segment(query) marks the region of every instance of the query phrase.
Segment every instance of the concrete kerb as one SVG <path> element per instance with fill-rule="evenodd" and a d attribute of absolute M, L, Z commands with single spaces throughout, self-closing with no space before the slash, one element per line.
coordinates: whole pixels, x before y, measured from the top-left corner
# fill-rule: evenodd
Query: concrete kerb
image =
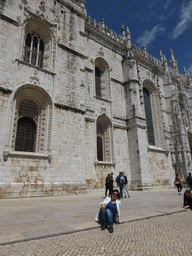
<path fill-rule="evenodd" d="M 83 231 L 87 231 L 100 228 L 98 225 L 94 226 L 85 228 L 63 232 L 59 232 L 45 235 L 37 236 L 32 237 L 23 239 L 19 239 L 11 241 L 4 242 L 0 242 L 0 246 L 5 245 L 6 245 L 23 242 L 34 240 L 42 239 L 50 237 L 58 236 L 63 235 L 74 233 L 82 232 Z M 146 216 L 148 217 L 143 217 L 131 220 L 126 220 L 122 221 L 118 224 L 115 225 L 120 225 L 126 223 L 139 221 L 147 219 L 155 218 L 156 217 L 160 217 L 162 216 L 175 214 L 180 213 L 187 210 L 182 209 L 177 211 L 166 213 L 168 212 L 161 213 L 156 215 Z"/>

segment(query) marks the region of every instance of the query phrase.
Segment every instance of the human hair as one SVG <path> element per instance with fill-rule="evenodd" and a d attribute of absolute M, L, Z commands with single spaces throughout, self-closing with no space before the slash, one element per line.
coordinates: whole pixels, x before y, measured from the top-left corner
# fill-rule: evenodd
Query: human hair
<path fill-rule="evenodd" d="M 118 197 L 116 198 L 120 199 L 120 194 L 118 190 L 117 189 L 113 189 L 111 193 L 112 195 L 115 191 L 116 192 L 118 193 Z"/>
<path fill-rule="evenodd" d="M 192 195 L 190 190 L 186 190 L 184 193 L 185 195 L 188 194 L 192 199 Z"/>
<path fill-rule="evenodd" d="M 189 171 L 189 176 L 191 176 L 191 173 Z"/>

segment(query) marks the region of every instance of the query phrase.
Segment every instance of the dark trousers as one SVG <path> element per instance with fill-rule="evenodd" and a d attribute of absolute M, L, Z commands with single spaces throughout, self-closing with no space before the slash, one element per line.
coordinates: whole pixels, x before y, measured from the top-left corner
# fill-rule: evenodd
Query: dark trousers
<path fill-rule="evenodd" d="M 179 194 L 181 192 L 182 188 L 181 184 L 176 184 L 178 192 Z"/>
<path fill-rule="evenodd" d="M 107 196 L 107 192 L 109 189 L 109 193 L 108 196 L 111 195 L 113 189 L 113 185 L 106 185 L 105 196 L 106 198 Z"/>

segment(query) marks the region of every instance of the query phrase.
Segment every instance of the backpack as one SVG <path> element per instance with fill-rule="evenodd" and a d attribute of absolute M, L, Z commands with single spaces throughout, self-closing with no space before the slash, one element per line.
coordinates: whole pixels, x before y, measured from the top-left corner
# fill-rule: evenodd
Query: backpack
<path fill-rule="evenodd" d="M 120 184 L 125 184 L 125 178 L 126 177 L 122 176 L 120 178 Z"/>

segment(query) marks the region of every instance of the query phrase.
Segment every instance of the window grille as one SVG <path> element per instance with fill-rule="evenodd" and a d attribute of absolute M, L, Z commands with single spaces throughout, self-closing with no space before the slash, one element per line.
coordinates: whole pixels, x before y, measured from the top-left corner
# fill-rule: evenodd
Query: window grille
<path fill-rule="evenodd" d="M 35 145 L 36 129 L 36 125 L 32 118 L 27 117 L 23 117 L 18 120 L 17 131 L 15 147 L 16 152 L 17 151 L 34 152 L 35 150 Z"/>
<path fill-rule="evenodd" d="M 24 100 L 20 102 L 19 109 L 19 117 L 22 117 L 27 116 L 32 118 L 36 120 L 37 120 L 38 116 L 38 107 L 35 102 L 28 100 Z"/>
<path fill-rule="evenodd" d="M 155 145 L 154 131 L 153 126 L 152 114 L 150 100 L 150 96 L 149 91 L 145 88 L 143 89 L 144 103 L 145 109 L 146 123 L 147 127 L 148 143 L 151 145 Z"/>
<path fill-rule="evenodd" d="M 24 61 L 25 61 L 29 63 L 38 66 L 42 68 L 43 66 L 44 47 L 44 43 L 42 39 L 41 38 L 38 33 L 32 32 L 33 33 L 28 33 L 26 39 L 25 44 L 24 57 Z"/>

